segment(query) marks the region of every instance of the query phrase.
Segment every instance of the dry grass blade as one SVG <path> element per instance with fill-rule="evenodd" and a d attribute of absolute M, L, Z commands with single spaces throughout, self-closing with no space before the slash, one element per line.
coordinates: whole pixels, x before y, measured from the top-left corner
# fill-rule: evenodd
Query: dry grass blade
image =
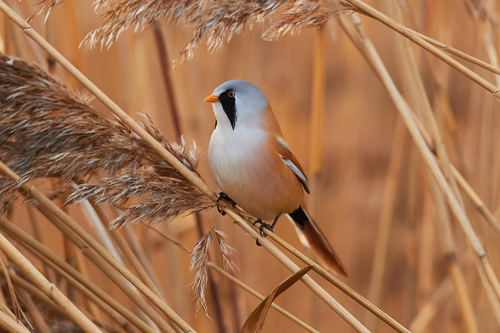
<path fill-rule="evenodd" d="M 82 44 L 87 47 L 92 47 L 99 43 L 101 47 L 109 46 L 124 32 L 130 29 L 141 31 L 158 21 L 173 21 L 184 20 L 187 25 L 196 27 L 192 38 L 180 52 L 175 61 L 180 62 L 192 56 L 193 49 L 201 42 L 206 42 L 211 50 L 220 47 L 226 37 L 229 41 L 233 35 L 244 29 L 246 25 L 255 21 L 262 22 L 266 17 L 275 22 L 264 32 L 263 37 L 272 39 L 301 26 L 306 27 L 316 27 L 326 22 L 335 12 L 323 3 L 318 1 L 269 0 L 261 1 L 250 0 L 236 1 L 206 1 L 196 0 L 192 1 L 134 0 L 109 0 L 107 1 L 99 1 L 97 7 L 100 10 L 106 7 L 104 15 L 104 23 L 86 36 Z"/>
<path fill-rule="evenodd" d="M 307 266 L 297 271 L 286 279 L 275 288 L 254 310 L 247 319 L 242 328 L 241 333 L 253 333 L 261 331 L 266 317 L 271 305 L 277 297 L 289 288 L 294 284 L 302 277 L 310 271 L 312 267 Z"/>
<path fill-rule="evenodd" d="M 0 255 L 0 267 L 2 268 L 8 287 L 12 304 L 14 309 L 14 316 L 13 318 L 19 321 L 21 317 L 21 313 L 26 320 L 26 317 L 22 310 L 17 298 L 17 294 L 15 289 L 12 283 L 9 273 L 6 268 L 5 264 L 2 257 Z M 12 313 L 10 311 L 6 313 L 9 315 Z"/>
<path fill-rule="evenodd" d="M 207 316 L 208 316 L 206 300 L 206 288 L 208 281 L 208 262 L 209 264 L 208 251 L 209 245 L 211 238 L 211 231 L 210 231 L 200 239 L 191 253 L 192 257 L 191 263 L 190 270 L 196 272 L 195 278 L 193 282 L 191 287 L 196 300 L 196 312 L 198 312 L 201 306 L 204 311 Z"/>
<path fill-rule="evenodd" d="M 33 320 L 35 326 L 40 333 L 49 333 L 51 332 L 48 326 L 38 308 L 28 291 L 20 287 L 18 290 L 22 300 L 26 304 L 28 312 Z M 13 268 L 8 269 L 8 275 L 10 275 L 9 279 L 13 277 L 17 277 L 17 274 Z M 3 265 L 4 274 L 6 274 L 7 270 Z M 25 317 L 25 321 L 30 324 L 29 320 Z M 34 327 L 30 327 L 32 331 Z"/>
<path fill-rule="evenodd" d="M 2 311 L 0 311 L 0 328 L 4 329 L 6 332 L 17 333 L 29 333 L 30 331 L 23 326 L 14 319 L 13 319 Z"/>

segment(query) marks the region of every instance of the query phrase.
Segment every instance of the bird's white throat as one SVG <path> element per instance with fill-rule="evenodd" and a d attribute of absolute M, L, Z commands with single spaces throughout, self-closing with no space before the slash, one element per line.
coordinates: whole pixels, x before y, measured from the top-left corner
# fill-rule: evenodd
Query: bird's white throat
<path fill-rule="evenodd" d="M 212 134 L 209 146 L 209 155 L 210 167 L 213 175 L 219 186 L 223 191 L 229 184 L 242 183 L 246 183 L 246 180 L 252 177 L 252 165 L 255 163 L 261 163 L 262 153 L 259 149 L 267 139 L 268 132 L 260 128 L 245 126 L 236 126 L 234 130 L 230 127 L 218 125 Z"/>

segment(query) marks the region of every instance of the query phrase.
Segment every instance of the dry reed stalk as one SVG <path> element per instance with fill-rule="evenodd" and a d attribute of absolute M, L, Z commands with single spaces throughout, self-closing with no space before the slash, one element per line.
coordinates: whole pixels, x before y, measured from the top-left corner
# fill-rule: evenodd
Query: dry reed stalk
<path fill-rule="evenodd" d="M 9 316 L 10 318 L 15 320 L 21 324 L 23 326 L 24 326 L 19 320 L 17 316 L 13 313 L 12 312 L 8 306 L 5 297 L 1 297 L 4 299 L 0 301 L 0 312 L 2 312 Z M 8 274 L 8 272 L 2 268 L 2 272 L 4 275 Z"/>
<path fill-rule="evenodd" d="M 440 169 L 434 157 L 415 122 L 412 117 L 412 113 L 397 89 L 373 45 L 366 35 L 359 19 L 354 13 L 350 17 L 361 36 L 361 40 L 364 42 L 365 50 L 372 60 L 373 64 L 379 72 L 385 86 L 403 118 L 426 164 L 436 180 L 441 190 L 445 195 L 447 201 L 451 209 L 461 226 L 466 236 L 475 256 L 479 259 L 480 264 L 476 265 L 477 269 L 485 274 L 495 293 L 499 298 L 500 294 L 500 284 L 497 277 L 492 269 L 485 252 L 466 215 L 451 189 Z"/>
<path fill-rule="evenodd" d="M 181 126 L 181 119 L 172 77 L 170 64 L 169 60 L 167 44 L 165 40 L 164 35 L 158 23 L 154 23 L 154 28 L 155 44 L 156 44 L 161 71 L 165 89 L 167 102 L 169 106 L 174 126 L 175 137 L 180 137 L 183 132 Z"/>
<path fill-rule="evenodd" d="M 476 208 L 494 230 L 498 233 L 500 232 L 500 225 L 496 217 L 492 214 L 484 203 L 455 167 L 451 165 L 452 170 L 458 183 L 466 193 L 475 205 Z M 493 294 L 488 293 L 495 293 L 491 286 L 485 273 L 479 272 L 482 281 L 487 293 L 487 295 L 496 317 L 500 326 L 500 303 L 498 298 Z M 434 150 L 432 143 L 429 139 L 427 142 L 429 149 Z M 426 130 L 422 126 L 418 126 L 423 135 Z M 462 285 L 461 278 L 457 277 L 457 285 Z M 417 126 L 418 122 L 416 122 Z"/>
<path fill-rule="evenodd" d="M 498 326 L 500 326 L 500 301 L 498 297 L 496 297 L 495 291 L 494 291 L 492 286 L 490 285 L 488 276 L 487 275 L 484 271 L 480 270 L 479 271 L 479 275 L 482 283 L 485 287 L 486 291 L 486 295 L 490 304 L 495 315 L 495 318 L 497 321 Z M 481 264 L 480 263 L 478 259 L 474 257 L 473 258 L 476 267 Z"/>
<path fill-rule="evenodd" d="M 84 259 L 84 256 L 82 252 L 77 250 L 75 245 L 71 243 L 71 245 L 75 249 L 74 254 L 75 259 L 76 267 L 82 274 L 84 276 L 88 279 L 90 279 L 90 277 L 87 264 Z M 100 313 L 96 306 L 93 302 L 88 302 L 88 300 L 85 300 L 87 303 L 90 311 L 98 321 L 101 318 Z M 64 238 L 65 243 L 71 241 L 65 236 L 63 236 Z"/>
<path fill-rule="evenodd" d="M 500 235 L 500 223 L 496 217 L 491 212 L 486 205 L 473 189 L 458 171 L 455 167 L 451 166 L 454 173 L 455 178 L 457 179 L 458 183 L 469 197 L 472 201 L 474 203 L 475 207 L 484 218 L 495 231 Z"/>
<path fill-rule="evenodd" d="M 398 187 L 398 178 L 400 175 L 402 163 L 406 150 L 404 149 L 405 145 L 405 138 L 406 130 L 403 122 L 399 118 L 394 130 L 391 153 L 383 196 L 375 247 L 373 257 L 372 268 L 369 285 L 368 298 L 374 305 L 380 305 L 381 298 L 383 293 L 383 287 L 385 279 L 385 274 L 391 228 L 397 195 Z M 368 328 L 373 331 L 376 325 L 375 318 L 367 313 L 365 316 L 365 322 Z"/>
<path fill-rule="evenodd" d="M 90 227 L 97 235 L 97 237 L 103 245 L 109 252 L 109 253 L 121 263 L 125 265 L 124 261 L 122 258 L 122 252 L 119 252 L 115 245 L 114 239 L 108 234 L 107 225 L 105 225 L 105 222 L 102 222 L 96 212 L 94 207 L 87 198 L 81 202 L 81 207 L 80 207 L 83 211 L 86 218 L 85 219 Z M 64 212 L 69 215 L 68 211 Z"/>
<path fill-rule="evenodd" d="M 132 246 L 132 250 L 139 261 L 141 265 L 146 271 L 149 276 L 153 281 L 162 295 L 163 298 L 166 298 L 163 289 L 153 268 L 144 251 L 144 250 L 130 224 L 127 224 L 121 229 L 124 230 L 128 240 L 128 243 Z M 174 330 L 181 332 L 181 329 L 174 325 Z"/>
<path fill-rule="evenodd" d="M 66 59 L 37 33 L 20 17 L 0 0 L 0 9 L 21 28 L 31 38 L 45 50 L 53 55 L 55 59 L 88 89 L 151 147 L 186 179 L 193 184 L 206 195 L 214 199 L 214 193 L 195 173 L 190 170 L 168 151 L 146 131 L 112 101 Z M 306 285 L 353 327 L 358 331 L 367 332 L 366 328 L 358 321 L 316 283 L 310 277 L 306 276 L 301 279 Z M 92 238 L 87 236 L 70 217 L 56 210 L 52 202 L 32 187 L 31 194 L 44 205 L 54 214 L 70 225 L 72 229 L 80 231 L 80 236 L 84 236 L 89 245 L 96 250 L 104 250 Z M 259 242 L 293 273 L 300 269 L 275 247 L 260 237 Z M 232 209 L 224 207 L 229 216 L 236 221 L 239 226 L 255 237 L 259 237 L 258 233 L 237 214 Z M 140 289 L 149 299 L 163 310 L 169 312 L 153 294 L 148 290 Z M 119 269 L 122 267 L 109 258 L 109 253 L 97 251 L 103 256 L 115 264 L 115 268 Z M 128 276 L 128 271 L 119 270 L 121 273 Z M 13 179 L 19 179 L 12 174 Z M 143 286 L 139 281 L 138 285 Z"/>
<path fill-rule="evenodd" d="M 72 319 L 84 332 L 91 333 L 101 332 L 101 330 L 78 309 L 57 287 L 51 283 L 28 261 L 4 236 L 0 234 L 0 248 L 39 288 L 57 304 L 58 304 L 68 317 Z"/>
<path fill-rule="evenodd" d="M 262 301 L 265 297 L 256 291 L 221 268 L 212 262 L 208 262 L 208 266 L 243 289 Z M 276 304 L 272 303 L 271 307 L 275 308 L 276 310 L 308 331 L 318 333 L 318 331 L 313 328 Z M 174 244 L 183 250 L 188 253 L 192 253 L 192 250 L 188 248 L 168 235 L 161 231 L 156 228 L 151 228 L 151 226 L 148 226 L 162 237 L 170 242 Z"/>
<path fill-rule="evenodd" d="M 495 303 L 495 299 L 496 297 L 494 295 L 488 294 L 489 299 L 490 298 L 492 306 L 495 308 L 496 308 Z M 486 289 L 488 290 L 492 289 L 489 286 L 489 282 L 484 279 L 483 278 L 483 282 L 484 284 Z M 355 37 L 353 34 L 349 34 L 352 38 Z M 360 45 L 359 41 L 358 41 L 354 44 Z M 373 64 L 372 67 L 374 67 Z M 485 274 L 481 275 L 484 276 L 484 275 Z M 461 280 L 459 279 L 458 279 L 459 281 Z"/>
<path fill-rule="evenodd" d="M 393 30 L 399 33 L 435 56 L 455 69 L 459 72 L 491 93 L 494 98 L 500 99 L 500 89 L 452 58 L 442 51 L 423 39 L 401 24 L 388 17 L 360 0 L 345 0 L 345 2 L 358 10 L 363 14 L 365 14 L 379 21 Z"/>
<path fill-rule="evenodd" d="M 458 57 L 480 67 L 481 67 L 495 74 L 500 75 L 500 69 L 498 66 L 492 65 L 468 54 L 443 43 L 416 31 L 409 28 L 406 28 L 410 31 L 429 43 L 441 49 L 446 52 Z"/>
<path fill-rule="evenodd" d="M 11 333 L 27 333 L 31 332 L 27 329 L 14 319 L 13 319 L 5 313 L 1 311 L 0 312 L 0 327 Z"/>
<path fill-rule="evenodd" d="M 18 227 L 13 224 L 2 216 L 0 219 L 0 225 L 2 229 L 6 230 L 18 239 L 33 248 L 36 252 L 40 253 L 40 258 L 45 258 L 49 260 L 58 267 L 81 284 L 117 312 L 142 331 L 152 333 L 156 332 L 148 326 L 135 315 L 118 302 L 111 297 L 98 287 L 89 279 L 58 256 L 51 250 Z"/>
<path fill-rule="evenodd" d="M 474 204 L 479 213 L 483 216 L 487 223 L 489 223 L 493 230 L 499 234 L 500 234 L 500 223 L 493 213 L 490 211 L 486 205 L 478 195 L 453 164 L 450 164 L 451 170 L 455 179 L 456 179 L 457 183 L 468 196 Z M 433 141 L 428 134 L 426 129 L 422 123 L 418 119 L 413 111 L 409 110 L 418 129 L 421 133 L 428 147 L 431 152 L 435 153 L 436 149 Z"/>

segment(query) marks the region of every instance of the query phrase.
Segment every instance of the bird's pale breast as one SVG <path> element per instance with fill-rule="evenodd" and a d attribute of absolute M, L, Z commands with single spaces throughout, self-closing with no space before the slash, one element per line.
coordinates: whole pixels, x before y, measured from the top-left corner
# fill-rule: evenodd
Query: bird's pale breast
<path fill-rule="evenodd" d="M 290 213 L 299 207 L 303 197 L 302 185 L 293 172 L 284 163 L 278 153 L 269 142 L 269 134 L 265 130 L 248 128 L 243 129 L 236 126 L 235 131 L 226 131 L 215 129 L 210 140 L 209 153 L 210 167 L 213 175 L 220 188 L 224 192 L 247 212 L 252 215 L 269 221 L 281 213 Z"/>

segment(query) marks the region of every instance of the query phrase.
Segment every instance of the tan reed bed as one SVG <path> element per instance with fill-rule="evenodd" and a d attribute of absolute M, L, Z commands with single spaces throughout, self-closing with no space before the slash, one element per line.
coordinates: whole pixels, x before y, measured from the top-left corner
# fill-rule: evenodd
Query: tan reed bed
<path fill-rule="evenodd" d="M 442 236 L 445 252 L 451 260 L 445 262 L 461 312 L 469 332 L 477 331 L 475 315 L 469 299 L 464 277 L 460 270 L 461 259 L 453 256 L 460 255 L 454 248 L 449 219 L 444 198 L 448 201 L 456 217 L 461 224 L 478 259 L 475 263 L 495 315 L 499 320 L 498 301 L 500 294 L 500 285 L 493 269 L 489 263 L 481 243 L 473 230 L 468 217 L 458 189 L 458 185 L 463 189 L 489 224 L 498 232 L 499 225 L 495 215 L 490 212 L 487 205 L 465 180 L 450 162 L 441 137 L 442 133 L 426 98 L 416 63 L 409 58 L 408 44 L 396 43 L 403 47 L 398 51 L 406 63 L 404 67 L 411 70 L 404 76 L 404 84 L 414 88 L 413 100 L 419 100 L 422 105 L 410 109 L 393 84 L 371 43 L 364 32 L 357 17 L 353 15 L 354 24 L 358 32 L 350 31 L 343 25 L 377 74 L 383 81 L 402 115 L 428 167 L 437 181 L 437 186 L 430 178 L 431 187 L 438 216 L 437 221 L 443 231 Z M 147 297 L 171 316 L 180 328 L 186 329 L 181 319 L 164 307 L 163 293 L 157 288 L 152 274 L 144 260 L 138 261 L 123 240 L 119 236 L 114 240 L 126 256 L 144 284 L 130 274 L 128 270 L 108 256 L 103 248 L 89 235 L 77 228 L 76 223 L 68 215 L 61 212 L 35 189 L 31 188 L 33 194 L 46 205 L 40 208 L 49 216 L 57 215 L 56 221 L 63 219 L 98 252 L 107 258 L 110 266 L 97 257 L 95 253 L 85 248 L 86 244 L 74 239 L 80 249 L 101 264 L 113 270 L 112 265 L 137 286 Z M 60 55 L 20 18 L 15 16 L 4 4 L 0 3 L 1 8 L 8 12 L 25 33 L 41 44 L 51 55 L 73 74 L 126 124 L 146 142 L 184 177 L 192 182 L 202 192 L 213 200 L 214 192 L 190 170 L 167 150 L 142 127 L 138 125 Z M 445 46 L 441 43 L 421 35 L 394 21 L 360 1 L 346 1 L 348 8 L 355 8 L 361 12 L 377 19 L 409 38 L 455 68 L 480 85 L 496 97 L 497 88 L 486 80 L 466 68 L 441 51 L 432 48 L 431 44 L 439 47 L 449 53 L 471 61 L 495 73 L 498 69 L 466 54 Z M 271 233 L 267 233 L 269 237 L 284 247 L 325 279 L 338 287 L 390 325 L 397 331 L 404 332 L 408 330 L 380 310 L 279 237 Z M 338 10 L 311 5 L 301 11 L 294 7 L 286 7 L 293 15 L 290 21 L 283 20 L 276 23 L 266 33 L 268 38 L 275 38 L 294 29 L 305 17 L 308 21 L 303 26 L 324 26 L 326 21 Z M 111 43 L 117 38 L 118 34 L 139 23 L 124 16 L 109 16 L 113 13 L 120 13 L 115 7 L 107 13 L 109 31 L 96 30 L 86 41 Z M 222 37 L 228 33 L 227 26 L 228 22 L 218 21 L 214 30 L 211 31 L 205 16 L 194 22 L 197 27 L 197 33 L 182 52 L 179 60 L 186 58 L 205 33 L 212 32 L 215 37 L 208 41 L 211 47 L 218 47 L 222 42 Z M 299 268 L 270 243 L 259 235 L 246 221 L 247 217 L 228 207 L 224 207 L 231 218 L 248 233 L 254 237 L 292 272 L 296 272 Z M 374 273 L 378 278 L 372 280 L 374 293 L 368 298 L 376 303 L 382 292 L 384 268 L 388 251 L 383 249 L 389 245 L 389 229 L 387 225 L 379 240 L 381 249 L 376 256 L 381 264 L 375 262 Z M 329 295 L 308 277 L 304 277 L 303 281 L 322 299 L 345 319 L 358 331 L 368 331 L 347 312 Z M 234 18 L 240 28 L 254 15 L 271 16 L 275 13 L 267 13 L 260 8 L 254 12 Z M 215 267 L 208 264 L 205 251 L 194 251 L 201 255 L 199 272 L 206 271 L 206 266 Z M 397 194 L 393 191 L 392 197 L 385 201 L 389 202 L 382 215 L 381 220 L 388 220 L 392 210 L 390 202 Z M 317 84 L 312 93 L 321 95 L 321 75 L 317 75 L 314 81 Z M 162 319 L 156 317 L 155 322 L 165 331 L 171 330 Z M 117 26 L 117 30 L 111 30 L 113 19 L 122 20 L 125 25 Z M 320 151 L 321 141 L 316 140 L 312 148 Z M 155 23 L 154 19 L 141 24 L 140 29 Z M 316 119 L 320 119 L 322 113 L 320 108 L 315 108 Z M 425 324 L 417 323 L 417 327 L 423 327 L 433 315 L 428 313 Z M 109 222 L 101 210 L 101 223 Z M 416 194 L 412 192 L 408 205 L 411 206 Z M 104 8 L 109 4 L 106 0 L 97 3 Z M 317 50 L 314 55 L 321 56 L 325 50 Z M 201 248 L 207 248 L 208 241 L 199 244 Z M 317 120 L 311 128 L 317 128 L 321 122 Z M 45 10 L 51 8 L 56 2 L 49 3 Z M 170 90 L 173 85 L 166 80 L 166 85 Z M 125 8 L 122 13 L 127 16 L 129 9 Z M 490 45 L 490 57 L 495 58 Z M 208 7 L 207 11 L 211 13 L 214 7 Z M 460 145 L 456 143 L 456 150 L 460 150 Z M 149 311 L 150 318 L 156 316 Z M 15 175 L 11 174 L 12 179 L 17 179 Z M 112 276 L 118 277 L 115 270 Z M 368 328 L 372 329 L 371 324 L 367 323 Z M 148 307 L 143 303 L 143 310 Z M 59 224 L 63 230 L 65 225 Z M 312 167 L 314 174 L 316 168 Z M 389 177 L 395 177 L 390 173 Z M 425 274 L 431 274 L 430 270 Z M 143 302 L 137 299 L 137 303 Z"/>

